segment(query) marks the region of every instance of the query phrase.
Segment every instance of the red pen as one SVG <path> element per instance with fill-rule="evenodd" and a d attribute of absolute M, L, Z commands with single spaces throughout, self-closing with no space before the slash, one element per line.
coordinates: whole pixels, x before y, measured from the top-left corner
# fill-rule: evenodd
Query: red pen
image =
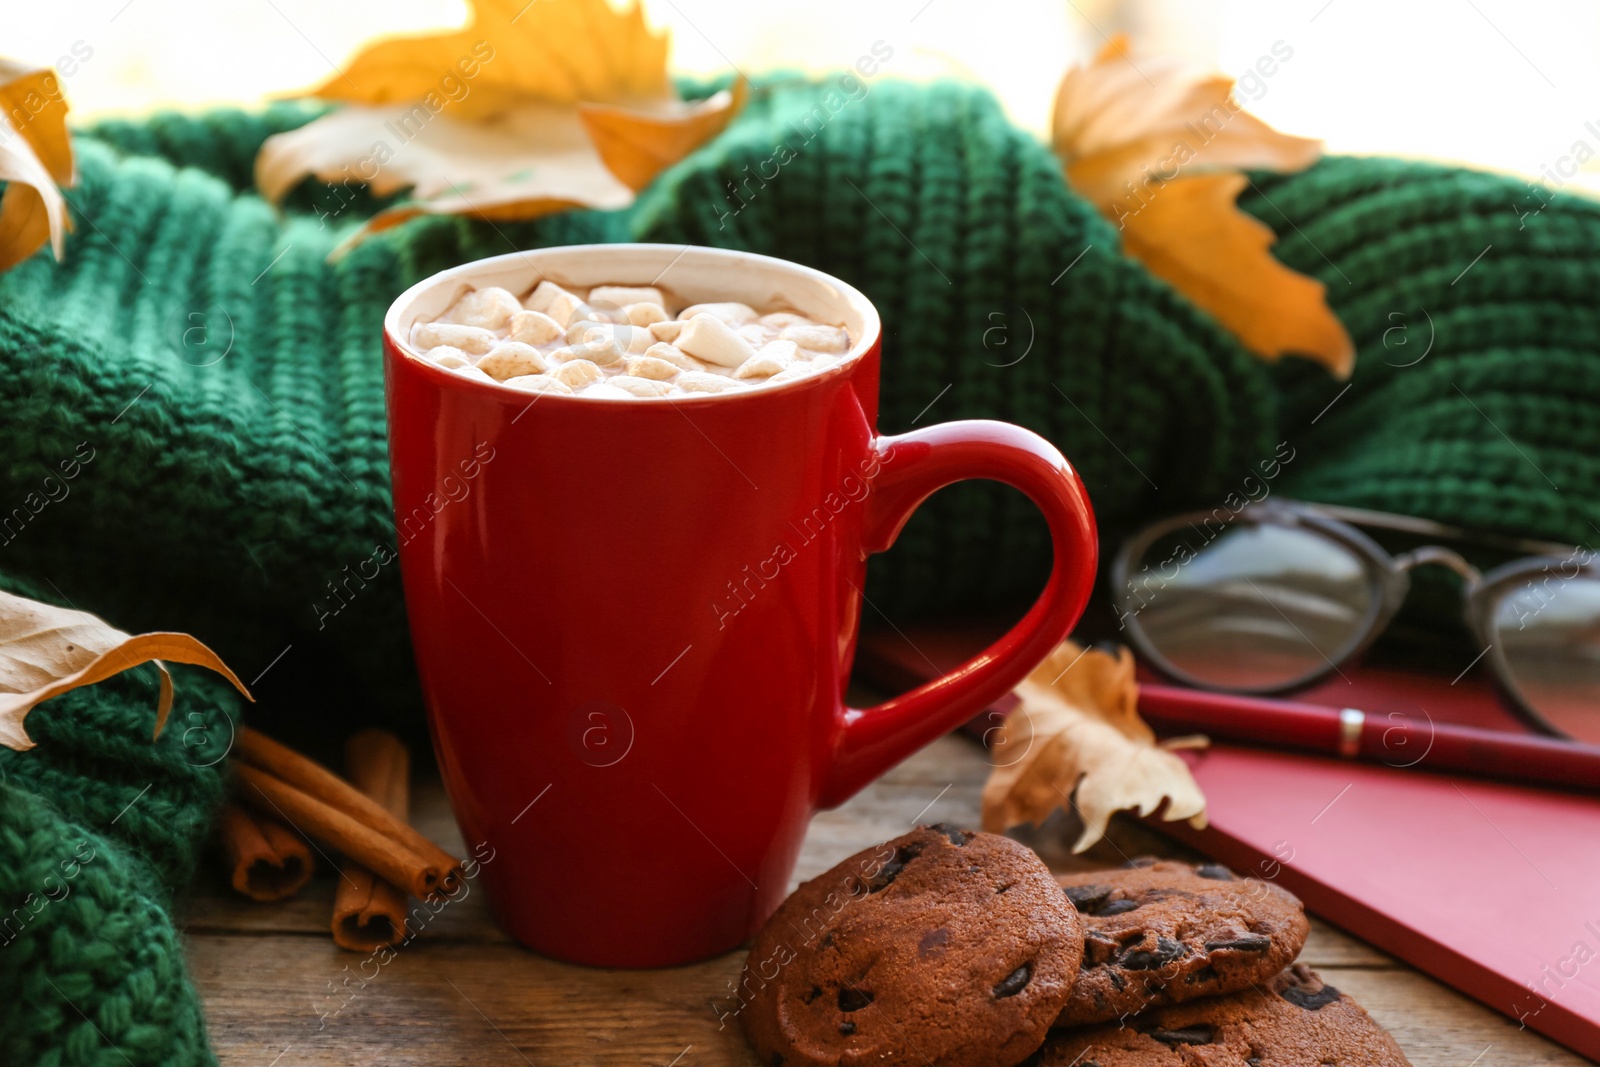
<path fill-rule="evenodd" d="M 1296 749 L 1407 768 L 1459 774 L 1591 792 L 1600 791 L 1600 746 L 1538 735 L 1476 728 L 1437 722 L 1427 715 L 1399 712 L 1379 713 L 1217 693 L 1157 684 L 1140 684 L 1138 708 L 1141 715 L 1159 734 L 1203 733 L 1214 739 L 1273 749 Z"/>

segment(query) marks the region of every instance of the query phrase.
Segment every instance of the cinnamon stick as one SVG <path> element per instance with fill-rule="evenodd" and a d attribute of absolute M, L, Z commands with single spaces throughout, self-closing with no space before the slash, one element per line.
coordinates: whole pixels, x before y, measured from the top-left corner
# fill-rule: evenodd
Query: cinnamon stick
<path fill-rule="evenodd" d="M 422 858 L 437 879 L 422 897 L 436 890 L 453 891 L 460 874 L 460 863 L 401 819 L 397 819 L 380 804 L 314 761 L 248 727 L 241 727 L 234 752 L 235 764 L 246 764 L 262 770 L 353 820 L 403 845 L 412 853 Z"/>
<path fill-rule="evenodd" d="M 337 887 L 332 918 L 332 932 L 335 943 L 347 950 L 369 952 L 398 943 L 404 937 L 407 901 L 405 891 L 355 861 L 341 865 L 342 876 Z M 408 816 L 409 755 L 404 745 L 392 733 L 370 728 L 348 738 L 345 748 L 345 771 L 351 783 L 362 793 L 381 804 L 388 813 L 404 823 Z"/>
<path fill-rule="evenodd" d="M 350 814 L 251 764 L 236 763 L 234 767 L 240 801 L 254 810 L 283 818 L 303 834 L 340 852 L 416 896 L 427 899 L 439 892 L 445 872 L 403 843 L 353 818 Z"/>
<path fill-rule="evenodd" d="M 230 802 L 224 808 L 219 828 L 221 844 L 231 871 L 231 883 L 236 890 L 253 900 L 264 902 L 283 900 L 297 893 L 311 878 L 313 867 L 310 851 L 302 840 L 277 819 L 253 814 Z"/>

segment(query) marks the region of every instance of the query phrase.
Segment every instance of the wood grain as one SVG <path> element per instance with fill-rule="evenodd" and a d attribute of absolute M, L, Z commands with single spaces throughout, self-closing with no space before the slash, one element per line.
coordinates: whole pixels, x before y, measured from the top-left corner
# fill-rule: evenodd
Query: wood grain
<path fill-rule="evenodd" d="M 336 1067 L 373 1062 L 400 1067 L 509 1067 L 580 1064 L 682 1067 L 755 1064 L 733 1021 L 722 1026 L 716 1009 L 743 961 L 739 952 L 689 967 L 639 972 L 595 970 L 553 962 L 515 946 L 494 927 L 480 891 L 446 907 L 387 964 L 336 949 L 326 931 L 335 875 L 325 874 L 294 901 L 261 906 L 235 896 L 220 875 L 210 875 L 187 907 L 188 958 L 205 1001 L 212 1040 L 224 1067 Z M 1302 957 L 1390 1029 L 1417 1067 L 1568 1067 L 1585 1061 L 1318 920 Z M 964 738 L 946 737 L 908 761 L 844 806 L 815 817 L 802 851 L 796 881 L 813 876 L 852 853 L 923 822 L 946 821 L 975 826 L 987 765 L 980 749 Z M 1056 868 L 1110 866 L 1136 854 L 1189 855 L 1178 845 L 1134 821 L 1118 819 L 1109 838 L 1086 857 L 1069 857 L 1062 851 L 1068 828 L 1052 823 L 1023 836 Z M 419 783 L 412 802 L 418 828 L 454 852 L 461 845 L 440 786 L 436 781 Z"/>

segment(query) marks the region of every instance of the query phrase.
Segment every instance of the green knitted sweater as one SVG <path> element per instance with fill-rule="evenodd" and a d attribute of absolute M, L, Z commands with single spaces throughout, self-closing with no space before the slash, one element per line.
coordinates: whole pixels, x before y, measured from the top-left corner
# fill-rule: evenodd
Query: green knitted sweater
<path fill-rule="evenodd" d="M 882 426 L 887 432 L 958 417 L 1002 417 L 1056 440 L 1084 475 L 1108 541 L 1157 513 L 1224 502 L 1292 444 L 1273 491 L 1578 542 L 1600 528 L 1600 356 L 1592 297 L 1600 277 L 1600 205 L 1565 196 L 1521 220 L 1526 188 L 1506 178 L 1421 164 L 1336 158 L 1293 176 L 1257 176 L 1241 204 L 1279 232 L 1278 257 L 1324 283 L 1360 354 L 1349 388 L 1303 360 L 1267 368 L 1169 287 L 1120 254 L 1117 231 L 1063 185 L 1057 161 L 974 87 L 877 84 L 818 128 L 795 121 L 821 98 L 816 85 L 771 82 L 723 136 L 664 174 L 627 213 L 576 212 L 522 225 L 427 218 L 368 242 L 334 266 L 325 256 L 375 205 L 311 181 L 278 213 L 251 192 L 251 163 L 263 138 L 312 114 L 295 106 L 101 124 L 78 137 L 81 184 L 70 195 L 77 226 L 61 265 L 40 254 L 0 278 L 0 586 L 95 611 L 123 629 L 186 629 L 216 647 L 261 698 L 251 714 L 280 734 L 319 721 L 329 742 L 366 723 L 415 724 L 416 708 L 397 573 L 349 585 L 354 566 L 391 541 L 378 332 L 385 308 L 410 283 L 447 265 L 528 246 L 631 239 L 737 246 L 802 261 L 851 281 L 878 303 L 886 323 Z M 0 756 L 0 912 L 29 918 L 0 931 L 0 1063 L 74 1065 L 211 1063 L 199 1011 L 184 974 L 172 913 L 222 790 L 217 764 L 238 705 L 215 681 L 184 671 L 172 728 L 150 745 L 151 678 L 137 673 L 44 704 L 29 720 L 39 748 Z M 1036 586 L 1049 562 L 1043 525 L 1012 491 L 970 485 L 938 495 L 871 571 L 872 600 L 892 615 L 1013 605 Z M 794 154 L 773 179 L 752 178 L 782 143 Z M 65 896 L 47 877 L 77 865 Z"/>

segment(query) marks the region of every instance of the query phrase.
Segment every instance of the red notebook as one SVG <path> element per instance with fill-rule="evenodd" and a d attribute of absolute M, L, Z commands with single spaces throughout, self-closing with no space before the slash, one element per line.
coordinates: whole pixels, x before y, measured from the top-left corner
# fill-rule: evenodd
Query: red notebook
<path fill-rule="evenodd" d="M 1226 745 L 1185 755 L 1207 799 L 1210 827 L 1197 832 L 1180 822 L 1155 825 L 1243 873 L 1276 881 L 1299 896 L 1313 913 L 1585 1056 L 1600 1060 L 1600 798 L 1373 764 Z M 1488 687 L 1378 667 L 1363 667 L 1294 699 L 1380 713 L 1425 709 L 1438 720 L 1524 731 Z M 941 671 L 953 667 L 984 642 L 979 634 L 953 631 L 874 634 L 863 638 L 856 666 L 862 677 L 893 691 L 928 676 L 930 659 Z"/>

